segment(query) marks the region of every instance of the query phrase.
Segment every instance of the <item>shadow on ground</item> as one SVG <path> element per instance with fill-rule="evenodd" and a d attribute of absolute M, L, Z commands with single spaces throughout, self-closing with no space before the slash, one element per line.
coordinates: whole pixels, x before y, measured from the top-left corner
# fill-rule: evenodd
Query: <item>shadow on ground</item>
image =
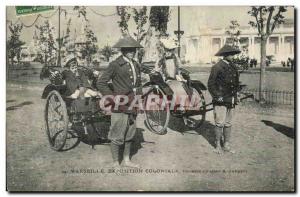
<path fill-rule="evenodd" d="M 262 120 L 263 123 L 268 126 L 272 127 L 277 131 L 285 135 L 290 138 L 294 139 L 295 136 L 294 129 L 290 127 L 287 127 L 287 126 L 276 123 L 272 122 L 274 121 Z"/>
<path fill-rule="evenodd" d="M 7 100 L 6 102 L 8 103 L 17 101 L 15 100 Z"/>
<path fill-rule="evenodd" d="M 11 106 L 6 108 L 6 111 L 10 111 L 15 110 L 22 107 L 26 105 L 30 105 L 34 103 L 30 101 L 25 101 L 27 102 L 23 102 L 17 105 Z M 12 102 L 15 100 L 10 100 L 8 101 L 7 102 L 11 101 L 9 102 Z"/>
<path fill-rule="evenodd" d="M 87 125 L 87 130 L 85 131 L 83 126 L 81 124 L 75 125 L 74 124 L 67 135 L 67 140 L 65 145 L 62 151 L 67 151 L 76 148 L 80 143 L 81 142 L 85 144 L 90 145 L 92 149 L 96 149 L 95 146 L 98 145 L 106 145 L 110 143 L 110 140 L 108 140 L 108 135 L 110 124 L 110 122 L 95 122 Z M 133 141 L 133 143 L 131 147 L 131 156 L 135 155 L 142 147 L 142 143 L 155 143 L 153 142 L 148 142 L 144 140 L 144 136 L 143 135 L 144 129 L 140 128 L 137 128 L 135 137 Z"/>
<path fill-rule="evenodd" d="M 215 146 L 215 142 L 214 125 L 207 121 L 204 121 L 202 125 L 198 128 L 194 130 L 194 132 L 189 128 L 186 126 L 185 125 L 182 118 L 173 117 L 171 116 L 169 124 L 169 128 L 177 132 L 181 133 L 183 135 L 187 134 L 196 135 L 201 135 L 208 141 L 210 145 Z"/>

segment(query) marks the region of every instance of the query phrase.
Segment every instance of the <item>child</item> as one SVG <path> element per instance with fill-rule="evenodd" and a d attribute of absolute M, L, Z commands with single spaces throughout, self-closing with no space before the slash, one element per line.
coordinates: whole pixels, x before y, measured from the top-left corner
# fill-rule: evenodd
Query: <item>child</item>
<path fill-rule="evenodd" d="M 86 71 L 79 69 L 78 68 L 78 63 L 75 57 L 73 57 L 67 61 L 65 67 L 69 69 L 63 71 L 62 73 L 62 77 L 65 81 L 67 87 L 67 91 L 66 93 L 68 96 L 68 98 L 76 99 L 80 97 L 80 98 L 89 97 L 95 97 L 97 96 L 102 97 L 101 93 L 98 92 L 92 89 L 92 87 L 89 81 L 93 78 L 93 75 L 99 75 L 98 71 L 91 72 L 93 71 Z"/>

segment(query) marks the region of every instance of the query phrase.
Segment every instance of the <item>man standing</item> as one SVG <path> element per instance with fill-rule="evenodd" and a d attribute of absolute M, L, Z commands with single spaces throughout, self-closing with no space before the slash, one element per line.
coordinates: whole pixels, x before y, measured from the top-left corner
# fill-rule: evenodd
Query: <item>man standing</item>
<path fill-rule="evenodd" d="M 122 96 L 130 94 L 131 95 L 141 85 L 141 73 L 140 68 L 137 62 L 133 59 L 135 55 L 137 48 L 142 48 L 142 46 L 130 36 L 124 36 L 112 47 L 116 48 L 120 48 L 122 54 L 115 60 L 110 63 L 107 69 L 98 80 L 97 87 L 102 94 L 105 95 Z M 136 130 L 136 114 L 123 108 L 124 109 L 117 109 L 112 111 L 111 116 L 111 125 L 108 137 L 111 141 L 111 150 L 113 161 L 113 167 L 119 167 L 119 155 L 120 147 L 124 145 L 124 150 L 123 155 L 124 165 L 128 167 L 138 168 L 140 166 L 130 161 L 130 149 Z M 108 81 L 112 81 L 113 91 L 108 85 Z"/>
<path fill-rule="evenodd" d="M 236 66 L 234 65 L 233 60 L 235 55 L 240 53 L 241 51 L 233 46 L 225 45 L 218 52 L 215 56 L 223 56 L 223 59 L 213 66 L 208 80 L 208 90 L 212 96 L 213 102 L 214 115 L 215 125 L 215 152 L 221 155 L 222 151 L 221 144 L 221 139 L 224 138 L 223 149 L 224 151 L 233 152 L 230 147 L 231 133 L 231 124 L 233 113 L 234 108 L 237 103 L 237 92 L 239 88 L 239 74 Z"/>

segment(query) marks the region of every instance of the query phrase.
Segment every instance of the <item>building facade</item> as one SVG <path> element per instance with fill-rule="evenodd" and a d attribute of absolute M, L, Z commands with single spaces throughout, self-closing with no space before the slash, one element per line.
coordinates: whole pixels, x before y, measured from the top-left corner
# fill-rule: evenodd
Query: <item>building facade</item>
<path fill-rule="evenodd" d="M 198 35 L 193 35 L 186 37 L 183 44 L 185 45 L 185 54 L 183 54 L 186 61 L 192 63 L 210 63 L 218 59 L 215 54 L 223 45 L 231 39 L 230 36 L 225 33 L 227 29 L 225 28 L 207 28 L 203 29 L 200 29 Z M 273 55 L 275 62 L 285 61 L 289 58 L 294 59 L 294 20 L 286 20 L 286 22 L 275 29 L 272 35 L 268 38 L 267 43 L 267 55 Z M 260 61 L 260 38 L 257 32 L 257 29 L 253 28 L 250 26 L 243 26 L 239 28 L 241 32 L 240 39 L 240 45 L 246 50 L 246 55 L 250 58 L 254 58 Z"/>

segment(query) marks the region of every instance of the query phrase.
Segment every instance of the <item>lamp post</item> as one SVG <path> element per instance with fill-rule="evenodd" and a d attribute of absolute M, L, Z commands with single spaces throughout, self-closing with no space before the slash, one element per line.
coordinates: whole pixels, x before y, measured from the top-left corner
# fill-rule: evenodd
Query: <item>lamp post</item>
<path fill-rule="evenodd" d="M 61 66 L 61 45 L 60 30 L 60 20 L 61 8 L 59 5 L 58 10 L 58 23 L 59 21 L 58 28 L 58 57 L 57 66 Z"/>
<path fill-rule="evenodd" d="M 178 6 L 178 30 L 173 32 L 175 33 L 173 34 L 177 35 L 179 46 L 178 51 L 178 55 L 180 58 L 180 51 L 181 47 L 180 40 L 181 37 L 184 33 L 184 31 L 180 30 L 180 6 Z"/>

